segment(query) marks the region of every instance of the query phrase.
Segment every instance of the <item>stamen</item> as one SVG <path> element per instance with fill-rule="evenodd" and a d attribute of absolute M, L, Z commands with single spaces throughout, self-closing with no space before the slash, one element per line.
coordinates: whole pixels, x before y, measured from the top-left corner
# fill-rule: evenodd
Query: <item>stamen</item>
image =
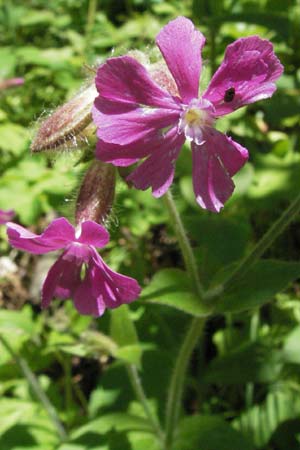
<path fill-rule="evenodd" d="M 194 141 L 198 145 L 203 144 L 203 128 L 208 126 L 212 126 L 214 119 L 213 115 L 214 109 L 212 105 L 209 101 L 202 99 L 193 99 L 190 103 L 184 110 L 181 116 L 178 126 L 178 132 L 180 133 L 184 132 L 186 139 L 190 141 Z"/>

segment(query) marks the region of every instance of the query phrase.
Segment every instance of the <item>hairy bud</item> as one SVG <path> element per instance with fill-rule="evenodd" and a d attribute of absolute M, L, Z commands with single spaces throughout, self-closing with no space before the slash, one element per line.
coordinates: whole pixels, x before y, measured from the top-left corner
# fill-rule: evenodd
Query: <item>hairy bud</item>
<path fill-rule="evenodd" d="M 75 219 L 77 224 L 87 220 L 92 220 L 98 223 L 104 223 L 112 207 L 114 198 L 116 178 L 115 174 L 116 172 L 115 168 L 112 164 L 107 164 L 97 160 L 94 160 L 91 164 L 85 175 L 80 188 L 76 204 Z"/>
<path fill-rule="evenodd" d="M 149 56 L 141 51 L 137 50 L 133 50 L 127 53 L 127 54 L 135 59 L 147 68 L 150 73 L 153 80 L 160 86 L 168 91 L 171 95 L 175 96 L 179 95 L 177 87 L 175 81 L 168 68 L 165 62 L 161 58 L 154 62 L 150 62 Z"/>
<path fill-rule="evenodd" d="M 83 90 L 62 106 L 58 108 L 45 120 L 41 124 L 31 145 L 32 152 L 38 152 L 47 150 L 56 149 L 61 146 L 76 146 L 76 137 L 92 123 L 91 109 L 95 98 L 98 94 L 96 88 L 93 83 Z"/>
<path fill-rule="evenodd" d="M 157 62 L 155 63 L 150 65 L 148 68 L 149 71 L 153 80 L 160 86 L 168 91 L 171 95 L 175 96 L 179 95 L 177 87 L 173 77 L 172 76 L 168 68 L 165 63 L 161 62 Z"/>

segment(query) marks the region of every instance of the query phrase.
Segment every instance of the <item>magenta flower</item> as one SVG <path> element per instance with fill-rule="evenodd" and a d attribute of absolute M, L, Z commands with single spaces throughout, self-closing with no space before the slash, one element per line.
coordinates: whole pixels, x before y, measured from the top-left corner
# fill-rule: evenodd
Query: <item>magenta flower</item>
<path fill-rule="evenodd" d="M 6 224 L 8 222 L 12 220 L 15 215 L 15 211 L 13 210 L 1 210 L 0 208 L 0 225 Z"/>
<path fill-rule="evenodd" d="M 140 288 L 136 280 L 112 271 L 105 263 L 97 252 L 95 247 L 103 248 L 109 242 L 109 234 L 102 226 L 92 221 L 84 221 L 77 230 L 64 218 L 54 220 L 41 235 L 37 235 L 14 223 L 7 223 L 7 232 L 10 244 L 14 247 L 35 254 L 42 254 L 61 249 L 65 250 L 50 269 L 44 282 L 42 290 L 42 308 L 48 307 L 53 297 L 63 299 L 72 298 L 75 306 L 79 313 L 87 315 L 101 316 L 107 308 L 114 308 L 134 300 L 139 296 Z"/>
<path fill-rule="evenodd" d="M 276 88 L 274 81 L 282 74 L 283 68 L 274 53 L 271 43 L 256 36 L 239 39 L 227 47 L 224 60 L 214 75 L 207 89 L 199 97 L 199 83 L 202 66 L 201 51 L 205 41 L 204 36 L 194 28 L 193 22 L 184 17 L 179 17 L 165 26 L 158 35 L 156 41 L 171 74 L 169 78 L 169 89 L 164 87 L 167 83 L 158 84 L 143 65 L 130 56 L 125 56 L 110 58 L 99 67 L 96 78 L 96 85 L 99 95 L 94 102 L 93 119 L 98 128 L 97 134 L 99 139 L 97 146 L 96 156 L 100 159 L 118 166 L 128 166 L 146 158 L 128 177 L 135 187 L 144 190 L 151 186 L 154 197 L 160 197 L 166 192 L 173 180 L 175 163 L 185 140 L 191 141 L 193 165 L 193 185 L 196 199 L 201 207 L 218 213 L 234 190 L 233 175 L 244 165 L 248 158 L 247 150 L 227 136 L 214 129 L 214 124 L 217 118 L 233 111 L 242 106 L 271 96 Z M 176 89 L 170 89 L 175 82 Z"/>

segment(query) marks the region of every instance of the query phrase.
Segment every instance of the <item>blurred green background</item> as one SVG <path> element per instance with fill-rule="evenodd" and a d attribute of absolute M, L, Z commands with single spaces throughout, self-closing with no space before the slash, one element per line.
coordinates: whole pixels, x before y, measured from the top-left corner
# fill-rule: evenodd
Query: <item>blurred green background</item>
<path fill-rule="evenodd" d="M 206 285 L 220 270 L 241 258 L 245 252 L 267 229 L 300 190 L 299 126 L 300 122 L 300 5 L 299 0 L 201 0 L 91 0 L 87 1 L 73 0 L 1 0 L 0 5 L 0 78 L 25 77 L 25 85 L 0 92 L 0 209 L 15 208 L 19 222 L 38 233 L 56 214 L 72 218 L 73 204 L 86 164 L 79 149 L 30 155 L 29 144 L 39 123 L 59 105 L 74 95 L 92 74 L 87 66 L 93 66 L 113 54 L 122 54 L 133 48 L 151 52 L 156 34 L 165 23 L 179 15 L 189 16 L 208 39 L 203 56 L 205 63 L 202 85 L 207 84 L 213 71 L 222 60 L 226 46 L 239 37 L 255 34 L 271 40 L 285 70 L 273 98 L 241 109 L 219 121 L 217 127 L 230 135 L 250 151 L 250 161 L 235 178 L 236 192 L 218 217 L 202 210 L 195 204 L 191 178 L 191 156 L 188 148 L 184 149 L 177 164 L 174 195 L 195 249 L 202 279 Z M 154 409 L 161 418 L 164 412 L 168 377 L 189 317 L 166 306 L 149 304 L 142 300 L 133 304 L 127 320 L 135 324 L 142 345 L 112 355 L 102 334 L 113 336 L 112 315 L 108 312 L 99 320 L 78 316 L 71 303 L 55 303 L 48 312 L 39 312 L 39 289 L 44 275 L 54 259 L 51 255 L 43 258 L 22 254 L 9 249 L 3 226 L 0 231 L 0 333 L 9 340 L 15 354 L 15 359 L 0 343 L 0 448 L 7 450 L 27 449 L 60 450 L 157 450 L 157 444 L 146 428 L 140 406 L 134 401 L 124 373 L 124 361 L 136 363 L 143 352 L 142 375 Z M 208 319 L 203 339 L 195 353 L 189 372 L 184 407 L 191 420 L 182 424 L 176 450 L 238 450 L 245 449 L 300 450 L 300 284 L 295 282 L 283 293 L 269 296 L 273 301 L 250 311 L 230 312 Z M 105 258 L 113 268 L 136 278 L 145 286 L 155 273 L 170 267 L 179 271 L 183 266 L 162 202 L 153 198 L 150 193 L 131 190 L 120 180 L 109 228 L 112 238 Z M 16 358 L 26 363 L 33 371 L 64 424 L 70 438 L 63 444 L 48 415 L 30 387 L 22 369 L 16 364 Z M 278 240 L 265 256 L 288 261 L 299 260 L 300 232 L 299 218 Z M 202 416 L 192 416 L 201 410 Z"/>

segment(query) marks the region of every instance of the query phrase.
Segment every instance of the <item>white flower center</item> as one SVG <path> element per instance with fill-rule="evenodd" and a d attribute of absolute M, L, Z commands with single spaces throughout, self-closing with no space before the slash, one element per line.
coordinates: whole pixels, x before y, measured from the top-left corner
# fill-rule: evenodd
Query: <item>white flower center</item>
<path fill-rule="evenodd" d="M 178 133 L 184 133 L 187 140 L 194 141 L 198 145 L 203 144 L 203 128 L 212 126 L 214 122 L 214 108 L 212 104 L 207 100 L 203 99 L 193 99 L 188 106 L 185 107 L 181 115 L 178 126 Z"/>

